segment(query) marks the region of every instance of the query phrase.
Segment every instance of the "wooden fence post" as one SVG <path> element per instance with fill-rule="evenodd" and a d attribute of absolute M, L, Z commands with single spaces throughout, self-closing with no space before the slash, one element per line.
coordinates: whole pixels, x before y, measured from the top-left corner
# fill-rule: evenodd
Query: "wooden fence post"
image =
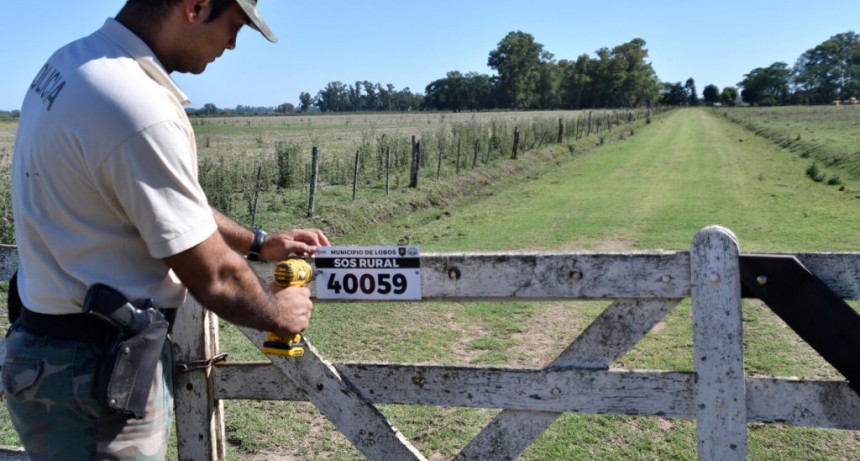
<path fill-rule="evenodd" d="M 456 166 L 456 175 L 459 175 L 460 171 L 461 155 L 461 140 L 458 139 L 457 149 Z"/>
<path fill-rule="evenodd" d="M 254 192 L 252 205 L 251 209 L 250 226 L 255 228 L 256 222 L 256 216 L 258 208 L 258 198 L 261 187 L 262 165 L 259 165 L 257 170 L 256 179 L 254 187 Z"/>
<path fill-rule="evenodd" d="M 313 217 L 315 209 L 315 196 L 317 183 L 319 172 L 319 148 L 315 146 L 312 149 L 311 175 L 310 182 L 309 201 L 307 217 Z"/>
<path fill-rule="evenodd" d="M 695 394 L 697 434 L 698 438 L 698 459 L 705 460 L 747 459 L 747 420 L 745 379 L 743 357 L 739 247 L 736 237 L 727 229 L 717 226 L 711 226 L 700 231 L 693 240 L 690 257 L 694 352 L 694 364 L 698 377 Z"/>
<path fill-rule="evenodd" d="M 564 123 L 563 118 L 560 117 L 558 121 L 558 126 L 557 143 L 562 143 L 564 138 L 565 127 Z"/>
<path fill-rule="evenodd" d="M 515 127 L 514 134 L 513 146 L 512 151 L 512 159 L 516 160 L 518 156 L 518 152 L 520 137 L 518 127 Z"/>
<path fill-rule="evenodd" d="M 443 150 L 444 150 L 441 142 L 440 142 L 438 155 L 437 158 L 437 173 L 436 177 L 437 183 L 440 179 L 441 171 L 443 155 Z"/>
<path fill-rule="evenodd" d="M 409 188 L 416 188 L 418 185 L 418 177 L 420 166 L 420 142 L 416 142 L 415 136 L 412 136 L 412 155 L 410 173 L 410 179 Z"/>
<path fill-rule="evenodd" d="M 352 195 L 353 202 L 356 198 L 359 169 L 360 154 L 360 150 L 357 150 L 355 155 L 354 168 L 353 182 Z"/>
<path fill-rule="evenodd" d="M 390 195 L 390 183 L 391 161 L 391 153 L 390 146 L 386 146 L 385 169 L 385 177 L 386 175 L 385 185 L 386 195 Z"/>
<path fill-rule="evenodd" d="M 592 111 L 589 111 L 587 123 L 587 129 L 586 136 L 588 136 L 591 134 L 592 130 Z"/>

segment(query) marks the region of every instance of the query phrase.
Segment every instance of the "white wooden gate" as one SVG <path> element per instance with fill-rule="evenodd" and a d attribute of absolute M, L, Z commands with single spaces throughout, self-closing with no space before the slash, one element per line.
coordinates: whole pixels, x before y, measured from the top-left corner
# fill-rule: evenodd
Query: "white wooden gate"
<path fill-rule="evenodd" d="M 182 460 L 224 459 L 223 399 L 310 400 L 369 460 L 425 459 L 376 409 L 375 404 L 398 404 L 452 406 L 503 409 L 456 457 L 462 459 L 515 459 L 564 412 L 635 415 L 695 419 L 700 460 L 747 459 L 747 422 L 756 422 L 860 430 L 860 398 L 845 381 L 817 381 L 788 378 L 745 377 L 743 364 L 739 246 L 731 231 L 715 226 L 703 229 L 694 237 L 690 252 L 458 254 L 426 254 L 421 257 L 423 301 L 490 301 L 613 300 L 609 307 L 545 369 L 403 364 L 329 363 L 311 345 L 302 359 L 273 358 L 272 363 L 227 363 L 177 377 L 177 430 Z M 695 372 L 619 370 L 611 367 L 684 298 L 692 298 Z M 796 254 L 796 258 L 843 299 L 860 299 L 860 253 L 827 254 Z M 196 305 L 182 310 L 179 360 L 189 362 L 218 356 L 216 320 Z M 261 263 L 255 267 L 262 278 L 271 280 L 272 264 Z M 241 329 L 260 349 L 264 333 Z"/>
<path fill-rule="evenodd" d="M 503 410 L 457 455 L 457 459 L 515 459 L 564 412 L 637 415 L 692 419 L 696 421 L 699 460 L 747 459 L 747 422 L 756 422 L 855 430 L 860 429 L 860 399 L 846 381 L 818 381 L 779 377 L 745 377 L 743 365 L 739 244 L 730 231 L 713 225 L 695 235 L 690 252 L 453 254 L 428 254 L 421 257 L 423 301 L 490 301 L 613 300 L 609 307 L 549 365 L 542 370 L 444 365 L 329 363 L 310 345 L 302 359 L 273 358 L 272 363 L 219 362 L 217 319 L 191 299 L 181 310 L 174 333 L 177 359 L 195 371 L 176 375 L 176 420 L 180 460 L 225 460 L 223 399 L 274 399 L 311 401 L 369 460 L 425 459 L 375 408 L 376 404 L 440 405 Z M 691 297 L 693 309 L 694 372 L 620 370 L 611 366 L 683 299 Z M 794 256 L 842 299 L 860 299 L 860 253 L 814 253 Z M 0 258 L 0 277 L 8 278 L 17 265 L 17 253 Z M 263 279 L 271 279 L 273 265 L 261 262 L 254 267 Z M 265 334 L 242 329 L 259 349 Z"/>

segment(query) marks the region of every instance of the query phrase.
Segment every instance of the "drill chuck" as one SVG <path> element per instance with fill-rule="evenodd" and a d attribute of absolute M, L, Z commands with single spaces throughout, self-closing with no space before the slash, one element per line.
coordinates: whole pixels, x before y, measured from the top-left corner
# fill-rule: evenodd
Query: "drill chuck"
<path fill-rule="evenodd" d="M 274 270 L 274 278 L 276 283 L 285 286 L 305 286 L 311 281 L 313 272 L 311 266 L 303 259 L 294 258 L 281 261 L 277 264 Z"/>

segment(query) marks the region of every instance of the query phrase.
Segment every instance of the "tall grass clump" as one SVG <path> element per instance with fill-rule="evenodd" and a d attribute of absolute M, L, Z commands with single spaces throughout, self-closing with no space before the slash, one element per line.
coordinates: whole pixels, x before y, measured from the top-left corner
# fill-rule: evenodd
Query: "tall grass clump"
<path fill-rule="evenodd" d="M 275 154 L 277 169 L 277 178 L 276 185 L 283 190 L 292 187 L 300 182 L 303 175 L 303 163 L 301 160 L 301 150 L 299 145 L 295 143 L 279 142 L 275 145 Z"/>
<path fill-rule="evenodd" d="M 200 161 L 198 179 L 209 201 L 210 205 L 227 215 L 233 215 L 234 210 L 232 197 L 234 190 L 233 186 L 235 175 L 223 157 L 215 159 L 205 158 Z"/>

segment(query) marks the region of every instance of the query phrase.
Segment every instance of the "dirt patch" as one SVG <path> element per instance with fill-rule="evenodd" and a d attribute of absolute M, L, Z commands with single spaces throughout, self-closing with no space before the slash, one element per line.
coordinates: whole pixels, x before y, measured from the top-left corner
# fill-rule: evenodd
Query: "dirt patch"
<path fill-rule="evenodd" d="M 511 351 L 512 360 L 509 365 L 515 367 L 533 367 L 538 368 L 547 366 L 565 350 L 585 328 L 591 320 L 583 313 L 583 303 L 569 302 L 565 303 L 554 303 L 543 306 L 540 313 L 531 317 L 527 326 L 527 332 L 513 335 L 516 345 Z"/>
<path fill-rule="evenodd" d="M 463 334 L 456 343 L 452 344 L 452 354 L 454 355 L 456 363 L 470 363 L 480 355 L 482 351 L 475 349 L 469 349 L 469 345 L 476 340 L 485 337 L 488 333 L 479 327 L 472 325 L 462 325 Z"/>
<path fill-rule="evenodd" d="M 244 460 L 249 461 L 301 461 L 306 458 L 304 458 L 290 454 L 274 451 L 264 451 L 253 455 L 249 455 L 241 458 Z"/>

